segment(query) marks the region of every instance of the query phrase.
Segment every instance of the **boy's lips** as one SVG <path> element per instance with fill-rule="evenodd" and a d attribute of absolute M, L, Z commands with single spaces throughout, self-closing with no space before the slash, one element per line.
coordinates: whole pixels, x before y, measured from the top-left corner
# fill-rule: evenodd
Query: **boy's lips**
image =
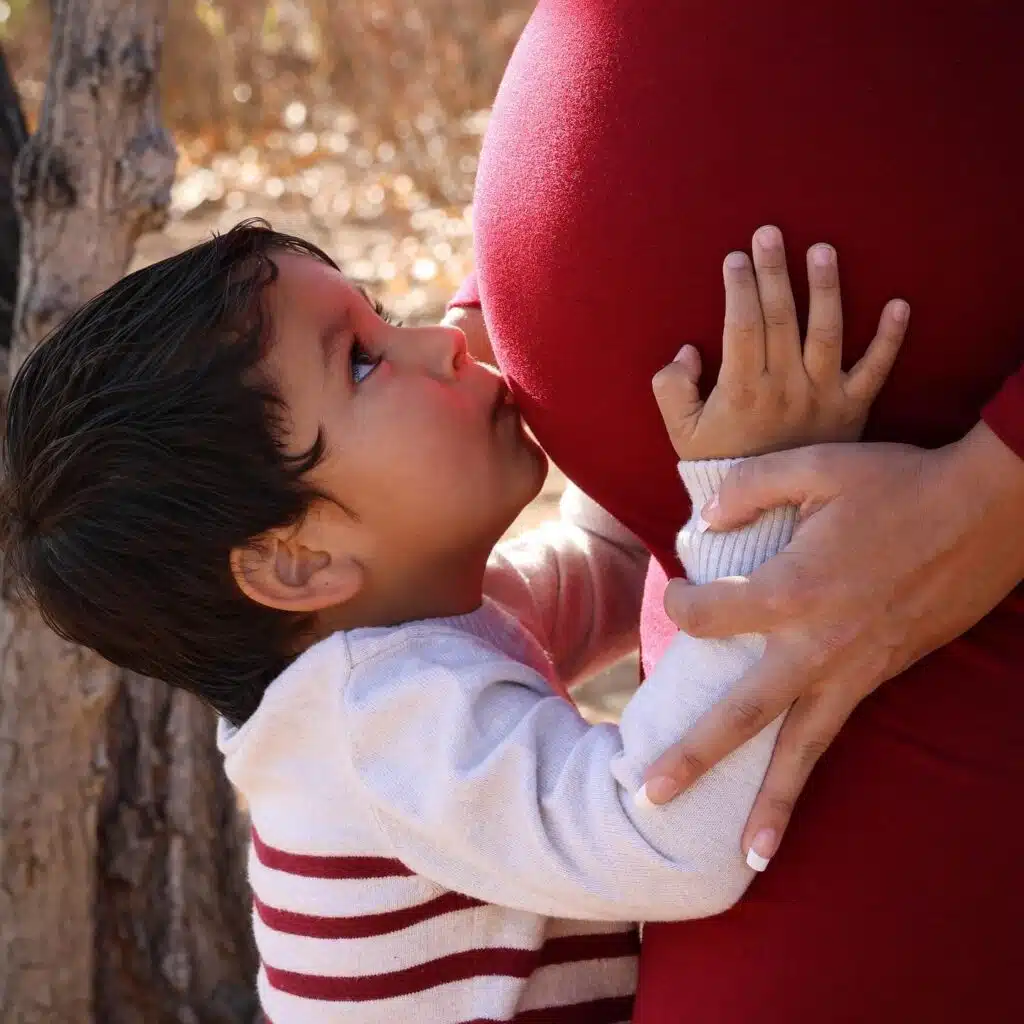
<path fill-rule="evenodd" d="M 513 397 L 509 388 L 504 380 L 499 378 L 495 396 L 492 404 L 491 413 L 491 419 L 496 422 L 503 411 L 516 409 Z"/>

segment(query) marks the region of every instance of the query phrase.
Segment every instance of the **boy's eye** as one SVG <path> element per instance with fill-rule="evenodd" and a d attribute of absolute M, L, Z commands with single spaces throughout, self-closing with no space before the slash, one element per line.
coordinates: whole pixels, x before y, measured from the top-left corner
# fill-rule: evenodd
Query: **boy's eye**
<path fill-rule="evenodd" d="M 351 372 L 354 383 L 360 384 L 373 372 L 382 361 L 382 357 L 370 354 L 360 339 L 356 336 L 351 344 L 349 356 Z"/>
<path fill-rule="evenodd" d="M 402 320 L 387 310 L 381 301 L 375 297 L 372 297 L 364 291 L 364 293 L 373 308 L 376 315 L 386 323 L 393 326 L 402 326 Z"/>

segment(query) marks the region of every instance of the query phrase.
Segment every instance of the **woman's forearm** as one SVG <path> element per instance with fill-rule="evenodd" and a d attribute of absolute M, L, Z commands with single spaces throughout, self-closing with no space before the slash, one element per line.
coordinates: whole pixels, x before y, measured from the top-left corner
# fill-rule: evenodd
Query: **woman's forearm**
<path fill-rule="evenodd" d="M 1021 538 L 1021 543 L 1008 545 L 1007 580 L 1011 589 L 1024 578 L 1024 458 L 1008 446 L 985 421 L 978 423 L 962 440 L 943 449 L 950 486 L 958 493 L 975 496 L 977 520 L 977 529 L 1011 537 L 1015 534 Z"/>

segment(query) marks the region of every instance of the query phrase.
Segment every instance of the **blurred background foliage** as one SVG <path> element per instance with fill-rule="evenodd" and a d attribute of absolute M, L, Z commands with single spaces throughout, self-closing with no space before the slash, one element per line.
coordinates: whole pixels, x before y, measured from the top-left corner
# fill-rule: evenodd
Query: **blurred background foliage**
<path fill-rule="evenodd" d="M 351 276 L 370 286 L 400 315 L 416 319 L 436 315 L 471 264 L 471 198 L 480 143 L 491 104 L 509 56 L 532 9 L 532 0 L 170 0 L 163 55 L 163 111 L 179 147 L 178 178 L 167 232 L 142 242 L 139 259 L 158 259 L 246 216 L 266 215 L 276 227 L 306 236 L 327 248 Z M 0 0 L 0 34 L 31 125 L 44 88 L 49 49 L 49 0 Z"/>

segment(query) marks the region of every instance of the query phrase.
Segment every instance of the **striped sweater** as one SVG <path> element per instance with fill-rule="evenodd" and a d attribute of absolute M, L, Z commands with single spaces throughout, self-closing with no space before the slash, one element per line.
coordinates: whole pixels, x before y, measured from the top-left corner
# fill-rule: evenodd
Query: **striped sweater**
<path fill-rule="evenodd" d="M 487 570 L 484 605 L 470 615 L 334 634 L 305 652 L 269 688 L 257 712 L 238 730 L 222 722 L 220 740 L 228 774 L 249 805 L 253 828 L 250 861 L 261 1002 L 271 1024 L 478 1024 L 513 1021 L 523 1024 L 616 1024 L 630 1020 L 638 951 L 637 921 L 682 919 L 719 913 L 737 901 L 753 876 L 740 851 L 740 833 L 769 760 L 779 722 L 722 762 L 687 793 L 663 809 L 645 808 L 633 800 L 647 765 L 686 730 L 762 652 L 762 638 L 750 636 L 723 642 L 698 641 L 683 634 L 630 702 L 619 725 L 588 725 L 565 697 L 566 686 L 633 647 L 646 558 L 633 536 L 576 493 L 566 496 L 560 520 L 497 549 Z M 681 534 L 680 553 L 692 579 L 748 572 L 788 540 L 794 517 L 789 510 L 770 514 L 745 531 L 714 536 L 693 520 Z M 713 493 L 728 462 L 680 465 L 697 508 Z"/>

